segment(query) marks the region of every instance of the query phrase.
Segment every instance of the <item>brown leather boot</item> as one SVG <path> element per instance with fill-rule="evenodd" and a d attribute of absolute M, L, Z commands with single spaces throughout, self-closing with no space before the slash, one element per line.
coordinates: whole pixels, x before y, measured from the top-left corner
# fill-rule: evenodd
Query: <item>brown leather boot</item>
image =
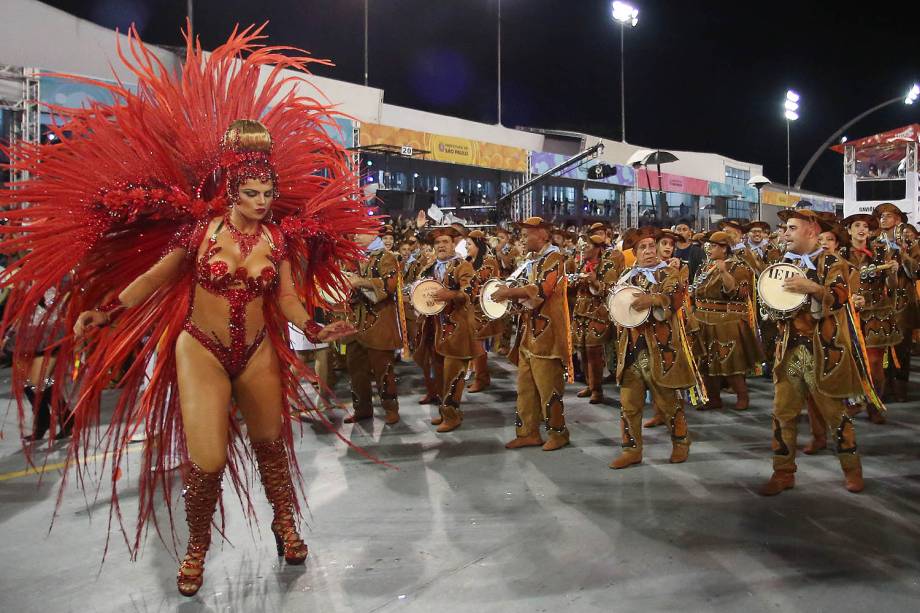
<path fill-rule="evenodd" d="M 541 448 L 545 451 L 554 451 L 562 448 L 570 444 L 567 432 L 565 436 L 559 436 L 551 435 Z"/>
<path fill-rule="evenodd" d="M 821 437 L 815 436 L 809 443 L 804 446 L 803 451 L 806 455 L 812 455 L 818 452 L 827 448 L 827 442 L 826 437 Z"/>
<path fill-rule="evenodd" d="M 385 411 L 385 421 L 386 425 L 394 425 L 400 422 L 400 417 L 398 411 L 390 410 Z"/>
<path fill-rule="evenodd" d="M 844 470 L 845 480 L 845 486 L 847 490 L 852 493 L 858 493 L 864 490 L 864 483 L 861 465 L 858 465 L 854 467 Z"/>
<path fill-rule="evenodd" d="M 878 407 L 870 403 L 867 406 L 868 417 L 870 422 L 877 425 L 881 425 L 886 423 L 886 417 L 884 413 L 880 411 Z"/>
<path fill-rule="evenodd" d="M 543 451 L 553 451 L 569 445 L 569 432 L 566 426 L 564 414 L 564 407 L 562 399 L 554 393 L 553 397 L 550 399 L 548 415 L 545 423 L 548 434 L 548 439 L 543 446 Z"/>
<path fill-rule="evenodd" d="M 778 494 L 787 489 L 792 489 L 795 484 L 795 473 L 791 471 L 775 471 L 770 479 L 759 489 L 758 493 L 763 496 L 773 496 Z"/>
<path fill-rule="evenodd" d="M 443 423 L 443 418 L 441 414 L 439 413 L 433 416 L 430 421 L 431 424 L 434 425 L 438 426 Z"/>
<path fill-rule="evenodd" d="M 739 411 L 748 409 L 750 405 L 748 388 L 745 376 L 740 374 L 727 377 L 727 381 L 737 397 L 736 403 L 734 409 Z"/>
<path fill-rule="evenodd" d="M 596 347 L 588 347 L 586 352 L 587 358 L 587 363 L 586 368 L 588 375 L 588 383 L 591 390 L 589 404 L 600 404 L 603 400 L 603 392 L 602 387 L 603 381 L 604 359 L 604 349 L 601 345 Z"/>
<path fill-rule="evenodd" d="M 581 398 L 586 398 L 591 396 L 592 395 L 592 391 L 590 387 L 586 387 L 576 393 L 576 397 Z"/>
<path fill-rule="evenodd" d="M 708 398 L 708 401 L 704 404 L 696 408 L 700 411 L 722 409 L 723 405 L 720 393 L 721 387 L 719 379 L 717 377 L 703 376 L 704 382 Z"/>
<path fill-rule="evenodd" d="M 654 428 L 665 424 L 665 416 L 661 412 L 656 409 L 655 414 L 652 418 L 650 418 L 643 423 L 643 427 L 648 428 Z"/>
<path fill-rule="evenodd" d="M 462 412 L 456 408 L 448 406 L 442 406 L 441 411 L 443 418 L 441 423 L 436 430 L 439 433 L 444 433 L 452 431 L 460 427 L 463 420 Z"/>
<path fill-rule="evenodd" d="M 642 454 L 633 452 L 623 452 L 609 464 L 609 468 L 614 469 L 623 469 L 633 465 L 641 464 L 642 460 Z"/>
<path fill-rule="evenodd" d="M 673 464 L 683 463 L 687 461 L 689 454 L 689 445 L 681 444 L 674 444 L 672 448 L 672 453 L 670 457 L 669 462 Z"/>
<path fill-rule="evenodd" d="M 510 442 L 506 443 L 505 448 L 508 449 L 516 449 L 525 447 L 542 446 L 544 442 L 538 431 L 525 436 L 518 436 Z"/>
<path fill-rule="evenodd" d="M 487 354 L 483 355 L 474 359 L 472 364 L 472 368 L 475 374 L 474 379 L 472 383 L 467 390 L 470 393 L 477 393 L 489 387 L 491 382 L 490 374 L 488 368 L 488 363 Z"/>
<path fill-rule="evenodd" d="M 184 495 L 189 537 L 186 555 L 179 567 L 177 575 L 177 589 L 183 596 L 194 596 L 203 584 L 204 561 L 211 542 L 211 520 L 220 497 L 223 469 L 209 474 L 193 463 L 185 481 L 185 490 Z"/>
<path fill-rule="evenodd" d="M 372 414 L 364 415 L 353 414 L 353 415 L 346 417 L 343 421 L 347 424 L 351 424 L 372 419 L 373 415 Z"/>

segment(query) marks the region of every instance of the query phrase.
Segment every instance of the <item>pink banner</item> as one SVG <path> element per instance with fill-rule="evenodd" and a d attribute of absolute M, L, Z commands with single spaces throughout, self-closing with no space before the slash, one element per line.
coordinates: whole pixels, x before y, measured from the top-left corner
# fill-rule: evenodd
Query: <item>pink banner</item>
<path fill-rule="evenodd" d="M 709 181 L 665 173 L 661 173 L 661 179 L 660 190 L 667 192 L 673 192 L 704 196 L 709 194 Z M 640 170 L 638 173 L 638 186 L 641 188 L 648 188 L 652 190 L 659 190 L 659 180 L 658 173 L 654 171 Z"/>

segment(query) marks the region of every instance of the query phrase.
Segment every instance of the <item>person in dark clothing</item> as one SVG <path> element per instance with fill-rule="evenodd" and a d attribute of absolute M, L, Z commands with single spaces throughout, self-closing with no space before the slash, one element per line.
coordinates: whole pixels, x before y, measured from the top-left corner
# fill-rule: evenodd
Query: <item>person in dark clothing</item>
<path fill-rule="evenodd" d="M 693 233 L 690 227 L 685 221 L 681 220 L 676 225 L 674 231 L 679 237 L 675 245 L 674 257 L 678 258 L 687 264 L 689 269 L 689 277 L 691 280 L 695 278 L 697 270 L 705 259 L 705 253 L 702 247 L 691 242 L 691 238 Z"/>

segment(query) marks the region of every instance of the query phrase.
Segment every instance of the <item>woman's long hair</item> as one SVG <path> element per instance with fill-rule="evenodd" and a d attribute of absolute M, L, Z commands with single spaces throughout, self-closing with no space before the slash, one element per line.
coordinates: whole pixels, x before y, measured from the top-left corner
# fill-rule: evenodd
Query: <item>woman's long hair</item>
<path fill-rule="evenodd" d="M 477 248 L 477 254 L 475 258 L 469 259 L 473 265 L 474 270 L 478 270 L 482 266 L 484 258 L 489 252 L 488 244 L 484 238 L 470 238 Z"/>

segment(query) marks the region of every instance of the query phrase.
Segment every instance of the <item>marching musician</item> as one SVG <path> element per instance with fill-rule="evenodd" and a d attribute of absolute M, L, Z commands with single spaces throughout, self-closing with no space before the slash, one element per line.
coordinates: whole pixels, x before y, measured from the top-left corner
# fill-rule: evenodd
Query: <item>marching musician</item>
<path fill-rule="evenodd" d="M 405 314 L 410 350 L 412 351 L 413 359 L 422 371 L 426 393 L 418 402 L 422 405 L 440 405 L 440 390 L 436 388 L 432 369 L 430 353 L 419 349 L 418 345 L 419 331 L 419 315 L 414 309 L 406 307 Z M 420 277 L 420 272 L 430 266 L 434 258 L 426 252 L 426 247 L 430 247 L 430 241 L 428 235 L 414 236 L 410 239 L 415 241 L 415 247 L 403 264 L 403 286 L 406 292 Z"/>
<path fill-rule="evenodd" d="M 366 250 L 367 258 L 359 264 L 358 272 L 346 272 L 346 278 L 352 288 L 350 320 L 358 332 L 346 341 L 346 367 L 352 381 L 353 414 L 344 421 L 350 423 L 371 419 L 373 415 L 371 380 L 375 381 L 385 414 L 386 425 L 393 425 L 399 422 L 399 409 L 396 378 L 394 372 L 394 352 L 403 346 L 399 321 L 401 298 L 398 292 L 400 268 L 396 255 L 386 248 L 382 236 L 369 234 L 357 234 L 354 241 Z"/>
<path fill-rule="evenodd" d="M 903 229 L 907 226 L 908 216 L 896 206 L 890 203 L 884 203 L 874 208 L 873 215 L 879 221 L 880 231 L 878 239 L 894 252 L 894 259 L 899 263 L 894 293 L 894 308 L 899 326 L 902 333 L 902 340 L 893 349 L 894 357 L 889 364 L 889 376 L 892 380 L 893 399 L 898 402 L 905 402 L 907 398 L 913 330 L 920 326 L 920 311 L 917 307 L 917 292 L 915 283 L 920 277 L 920 243 L 907 244 L 903 238 Z"/>
<path fill-rule="evenodd" d="M 492 296 L 495 301 L 513 300 L 523 306 L 517 344 L 518 357 L 516 438 L 505 445 L 509 449 L 541 445 L 545 451 L 558 450 L 569 443 L 569 432 L 566 426 L 563 401 L 566 372 L 570 356 L 569 317 L 566 301 L 566 285 L 564 281 L 564 259 L 558 248 L 550 243 L 551 224 L 539 217 L 531 217 L 518 224 L 522 231 L 526 248 L 531 255 L 522 273 L 524 277 L 520 286 L 499 288 Z M 547 431 L 548 440 L 544 443 L 540 433 L 541 417 Z"/>
<path fill-rule="evenodd" d="M 849 263 L 841 253 L 841 249 L 850 245 L 850 237 L 846 228 L 840 223 L 836 221 L 836 214 L 819 215 L 831 226 L 819 234 L 819 244 L 826 252 L 839 257 L 844 261 Z M 813 439 L 803 447 L 803 454 L 812 455 L 827 448 L 827 425 L 810 395 L 807 401 L 807 410 L 809 425 Z M 859 285 L 859 274 L 851 264 L 849 268 L 848 285 L 851 291 Z"/>
<path fill-rule="evenodd" d="M 472 283 L 471 299 L 475 317 L 475 324 L 474 339 L 481 344 L 487 339 L 501 335 L 503 331 L 503 319 L 492 320 L 483 313 L 480 301 L 480 296 L 482 285 L 491 279 L 501 277 L 500 268 L 497 258 L 489 253 L 485 235 L 482 231 L 477 229 L 470 232 L 467 237 L 467 258 L 475 272 Z M 488 355 L 483 346 L 483 352 L 471 362 L 474 375 L 473 382 L 468 389 L 469 393 L 477 393 L 487 388 L 491 382 L 488 364 Z"/>
<path fill-rule="evenodd" d="M 763 351 L 751 326 L 752 307 L 749 303 L 754 276 L 749 268 L 731 254 L 731 239 L 726 232 L 715 232 L 707 239 L 710 262 L 701 270 L 691 286 L 690 292 L 693 299 L 692 319 L 702 351 L 698 362 L 703 375 L 708 398 L 705 409 L 717 409 L 722 407 L 720 392 L 722 377 L 726 380 L 737 396 L 735 410 L 749 409 L 749 396 L 745 374 L 764 361 Z"/>
<path fill-rule="evenodd" d="M 731 252 L 733 256 L 738 259 L 750 269 L 753 275 L 757 275 L 763 268 L 763 262 L 757 258 L 748 247 L 743 238 L 747 229 L 742 220 L 734 219 L 724 219 L 719 221 L 718 228 L 730 237 L 731 245 Z"/>
<path fill-rule="evenodd" d="M 686 462 L 689 453 L 690 439 L 680 391 L 692 387 L 695 382 L 678 315 L 683 299 L 679 270 L 661 261 L 656 247 L 662 233 L 657 229 L 646 225 L 631 236 L 636 262 L 618 281 L 617 285 L 628 284 L 642 289 L 644 293 L 633 300 L 631 307 L 639 311 L 651 309 L 649 319 L 638 327 L 628 328 L 618 326 L 618 347 L 616 379 L 620 387 L 621 411 L 622 453 L 610 463 L 610 468 L 619 469 L 641 463 L 643 450 L 641 420 L 647 391 L 651 393 L 654 404 L 665 414 L 672 441 L 671 463 Z"/>
<path fill-rule="evenodd" d="M 852 419 L 846 413 L 844 399 L 862 394 L 859 375 L 853 356 L 845 309 L 849 293 L 847 284 L 848 266 L 841 258 L 824 252 L 816 240 L 824 224 L 813 211 L 806 209 L 789 209 L 778 213 L 787 226 L 784 236 L 787 247 L 784 260 L 797 266 L 804 274 L 783 280 L 783 290 L 808 296 L 803 305 L 790 313 L 774 313 L 778 317 L 780 334 L 774 366 L 773 441 L 773 475 L 758 493 L 767 496 L 779 494 L 795 485 L 797 418 L 809 394 L 834 435 L 838 458 L 844 473 L 846 490 L 857 493 L 863 489 L 862 471 Z"/>
<path fill-rule="evenodd" d="M 495 248 L 495 255 L 500 267 L 500 276 L 505 279 L 519 266 L 522 255 L 521 250 L 513 242 L 512 231 L 500 226 L 495 229 L 497 240 Z M 516 324 L 516 317 L 508 317 L 500 335 L 497 340 L 496 353 L 504 356 L 509 354 L 511 347 L 511 340 Z"/>
<path fill-rule="evenodd" d="M 574 276 L 575 280 L 572 284 L 575 290 L 574 323 L 572 330 L 573 345 L 579 354 L 587 386 L 576 395 L 580 398 L 590 397 L 589 403 L 597 404 L 603 401 L 602 383 L 605 364 L 605 346 L 610 336 L 611 322 L 606 302 L 607 294 L 622 273 L 622 267 L 618 267 L 613 258 L 603 258 L 602 254 L 605 244 L 605 236 L 593 234 L 587 237 L 584 249 L 584 256 Z"/>
<path fill-rule="evenodd" d="M 448 303 L 439 314 L 422 317 L 419 326 L 419 345 L 430 357 L 434 373 L 435 388 L 439 391 L 441 400 L 439 414 L 431 420 L 432 425 L 438 425 L 437 432 L 444 433 L 454 430 L 462 424 L 463 416 L 460 407 L 469 361 L 482 354 L 481 343 L 474 340 L 475 321 L 470 300 L 472 284 L 475 274 L 472 264 L 458 255 L 455 249 L 456 239 L 462 235 L 455 227 L 433 227 L 428 234 L 434 244 L 436 260 L 421 273 L 421 278 L 433 278 L 442 285 L 432 296 L 435 301 Z"/>
<path fill-rule="evenodd" d="M 858 310 L 872 381 L 879 398 L 884 394 L 885 381 L 884 360 L 885 354 L 896 346 L 902 339 L 895 311 L 894 295 L 898 273 L 893 251 L 882 241 L 870 243 L 870 235 L 879 230 L 879 222 L 874 216 L 867 214 L 854 214 L 843 219 L 842 224 L 850 233 L 850 246 L 844 249 L 843 255 L 859 273 L 850 288 L 853 304 Z M 880 425 L 885 422 L 885 415 L 871 401 L 866 405 L 870 421 Z"/>
<path fill-rule="evenodd" d="M 680 273 L 681 292 L 685 295 L 685 291 L 689 284 L 689 267 L 683 260 L 676 256 L 676 244 L 680 237 L 676 232 L 668 229 L 660 229 L 661 235 L 657 246 L 659 258 Z M 643 423 L 643 428 L 653 428 L 666 424 L 665 414 L 653 403 L 654 415 Z M 684 315 L 685 319 L 690 315 L 686 311 L 686 299 L 680 307 L 685 310 Z"/>
<path fill-rule="evenodd" d="M 769 235 L 771 228 L 767 222 L 759 220 L 751 221 L 745 228 L 746 234 L 745 247 L 752 256 L 752 262 L 756 264 L 757 269 L 753 271 L 755 276 L 769 265 L 777 262 L 782 258 L 782 254 L 778 248 L 769 240 Z"/>

